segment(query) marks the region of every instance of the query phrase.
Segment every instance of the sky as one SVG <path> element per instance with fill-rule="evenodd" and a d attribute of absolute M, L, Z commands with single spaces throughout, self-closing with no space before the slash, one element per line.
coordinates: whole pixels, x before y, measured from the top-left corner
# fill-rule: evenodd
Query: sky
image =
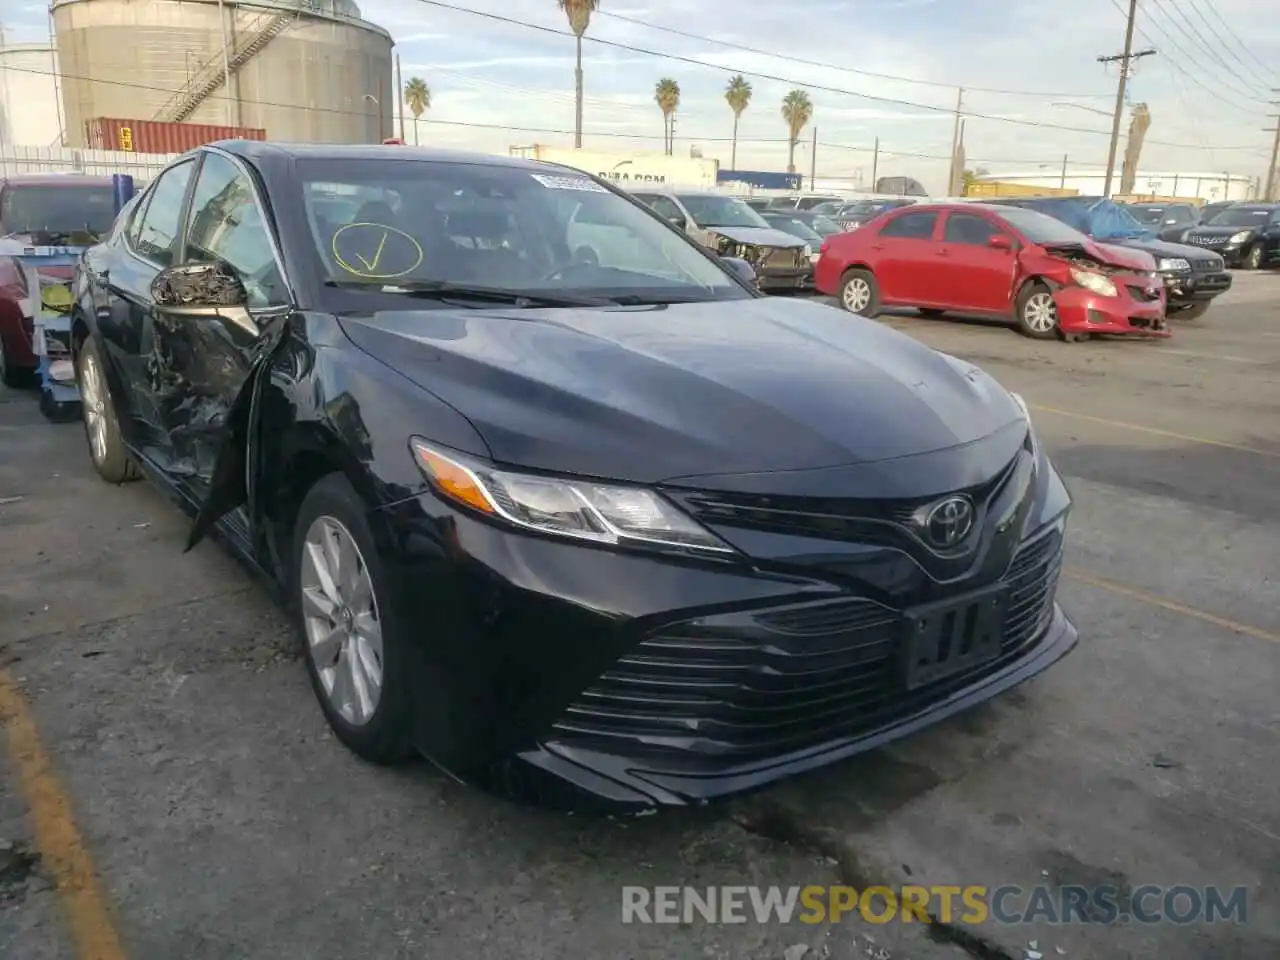
<path fill-rule="evenodd" d="M 1104 166 L 1119 68 L 1096 60 L 1123 50 L 1126 0 L 1074 0 L 1066 5 L 1034 0 L 785 0 L 778 2 L 686 4 L 667 0 L 602 0 L 584 41 L 584 147 L 613 152 L 661 152 L 663 126 L 652 92 L 659 78 L 672 77 L 682 88 L 674 151 L 687 156 L 693 147 L 729 166 L 732 115 L 723 97 L 728 78 L 740 71 L 753 85 L 753 98 L 739 125 L 738 169 L 785 170 L 788 152 L 780 102 L 790 89 L 805 89 L 815 108 L 796 158 L 799 171 L 811 170 L 813 128 L 817 128 L 817 176 L 870 179 L 873 143 L 879 138 L 878 175 L 913 175 L 934 191 L 943 187 L 959 85 L 964 91 L 966 167 L 997 173 L 1018 171 L 1095 169 Z M 421 143 L 503 152 L 510 146 L 543 143 L 571 146 L 574 115 L 574 43 L 555 0 L 472 0 L 435 4 L 414 0 L 362 0 L 363 15 L 392 33 L 405 80 L 421 76 L 432 90 L 432 104 L 419 128 Z M 1280 80 L 1280 18 L 1274 15 L 1277 0 L 1139 0 L 1134 49 L 1158 51 L 1135 64 L 1128 100 L 1147 104 L 1153 117 L 1141 163 L 1145 170 L 1263 175 L 1269 153 Z M 5 14 L 8 40 L 47 39 L 45 6 L 32 2 Z"/>

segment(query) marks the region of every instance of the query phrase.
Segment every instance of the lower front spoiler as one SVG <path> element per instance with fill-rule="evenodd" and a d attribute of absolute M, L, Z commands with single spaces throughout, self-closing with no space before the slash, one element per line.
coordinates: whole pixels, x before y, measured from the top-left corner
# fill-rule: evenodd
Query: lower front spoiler
<path fill-rule="evenodd" d="M 1114 297 L 1103 296 L 1079 287 L 1063 287 L 1055 292 L 1059 329 L 1065 335 L 1099 335 L 1162 338 L 1171 336 L 1166 321 L 1166 308 L 1163 300 L 1140 302 L 1124 296 Z"/>
<path fill-rule="evenodd" d="M 1053 616 L 1041 639 L 1018 660 L 910 716 L 858 737 L 826 743 L 806 750 L 739 767 L 702 772 L 660 770 L 652 759 L 641 760 L 597 751 L 561 740 L 547 740 L 517 756 L 546 788 L 538 792 L 589 798 L 611 809 L 695 805 L 762 788 L 778 780 L 811 771 L 884 746 L 922 730 L 1006 692 L 1038 674 L 1066 656 L 1078 643 L 1077 629 L 1055 603 Z"/>

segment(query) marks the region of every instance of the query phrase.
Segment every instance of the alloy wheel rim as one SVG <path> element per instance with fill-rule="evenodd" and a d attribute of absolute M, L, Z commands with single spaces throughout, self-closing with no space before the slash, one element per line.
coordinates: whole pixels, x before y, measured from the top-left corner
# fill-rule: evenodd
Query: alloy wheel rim
<path fill-rule="evenodd" d="M 1259 247 L 1255 247 L 1249 253 L 1248 257 L 1249 267 L 1257 269 L 1261 264 L 1261 250 Z"/>
<path fill-rule="evenodd" d="M 309 653 L 329 705 L 352 726 L 366 725 L 377 711 L 383 684 L 383 644 L 378 605 L 368 567 L 350 531 L 332 516 L 320 516 L 309 526 L 303 542 L 300 576 L 301 606 Z"/>
<path fill-rule="evenodd" d="M 853 279 L 845 286 L 844 301 L 846 308 L 851 312 L 858 313 L 868 305 L 871 297 L 870 287 L 866 280 L 859 277 Z"/>
<path fill-rule="evenodd" d="M 1057 322 L 1056 307 L 1051 294 L 1040 292 L 1029 298 L 1023 312 L 1025 322 L 1028 328 L 1036 332 L 1047 332 L 1053 329 Z"/>
<path fill-rule="evenodd" d="M 96 463 L 102 463 L 106 455 L 106 411 L 101 379 L 95 360 L 90 354 L 84 360 L 80 386 L 81 404 L 92 455 Z"/>

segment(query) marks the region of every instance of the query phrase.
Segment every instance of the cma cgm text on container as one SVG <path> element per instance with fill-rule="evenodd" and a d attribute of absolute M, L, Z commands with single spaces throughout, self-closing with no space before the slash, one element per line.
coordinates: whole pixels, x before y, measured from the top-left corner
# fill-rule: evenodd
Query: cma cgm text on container
<path fill-rule="evenodd" d="M 207 143 L 231 139 L 266 140 L 265 129 L 226 126 L 111 118 L 93 118 L 85 123 L 87 142 L 91 148 L 146 153 L 169 154 L 182 153 Z"/>

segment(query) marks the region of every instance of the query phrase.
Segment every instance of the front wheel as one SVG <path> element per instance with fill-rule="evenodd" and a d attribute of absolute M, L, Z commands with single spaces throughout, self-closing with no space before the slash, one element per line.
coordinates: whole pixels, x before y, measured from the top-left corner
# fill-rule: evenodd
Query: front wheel
<path fill-rule="evenodd" d="M 89 339 L 82 344 L 76 362 L 77 384 L 80 395 L 82 416 L 92 461 L 96 470 L 105 481 L 117 484 L 138 479 L 140 475 L 123 442 L 116 412 L 101 360 L 93 340 Z"/>
<path fill-rule="evenodd" d="M 1246 255 L 1244 263 L 1246 268 L 1252 270 L 1256 270 L 1261 269 L 1263 260 L 1263 247 L 1261 243 L 1255 243 L 1250 249 Z"/>
<path fill-rule="evenodd" d="M 1035 339 L 1053 339 L 1058 333 L 1059 322 L 1057 308 L 1052 292 L 1044 283 L 1029 283 L 1019 294 L 1016 305 L 1016 319 L 1019 330 L 1023 335 Z"/>
<path fill-rule="evenodd" d="M 839 294 L 841 306 L 850 312 L 869 318 L 875 318 L 880 313 L 880 295 L 874 275 L 870 271 L 859 268 L 850 270 L 842 278 Z"/>
<path fill-rule="evenodd" d="M 332 731 L 353 752 L 372 763 L 389 764 L 406 759 L 413 753 L 410 738 L 411 705 L 402 635 L 392 611 L 389 578 L 385 575 L 366 516 L 368 510 L 352 485 L 339 473 L 330 473 L 315 484 L 307 494 L 299 510 L 294 532 L 292 592 L 296 622 L 303 642 L 312 687 Z"/>

